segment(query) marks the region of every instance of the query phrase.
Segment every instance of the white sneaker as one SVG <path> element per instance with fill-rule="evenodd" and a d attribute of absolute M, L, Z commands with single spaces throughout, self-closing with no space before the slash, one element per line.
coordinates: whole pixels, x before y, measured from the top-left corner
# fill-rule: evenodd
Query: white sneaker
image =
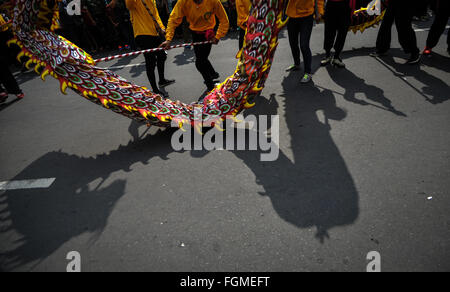
<path fill-rule="evenodd" d="M 306 72 L 300 82 L 303 83 L 309 83 L 312 79 L 312 74 L 307 73 Z"/>

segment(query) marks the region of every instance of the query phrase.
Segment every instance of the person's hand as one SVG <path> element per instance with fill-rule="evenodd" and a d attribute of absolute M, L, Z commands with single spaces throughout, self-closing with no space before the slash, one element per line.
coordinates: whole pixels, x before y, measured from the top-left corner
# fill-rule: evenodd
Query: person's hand
<path fill-rule="evenodd" d="M 106 8 L 112 8 L 112 9 L 116 7 L 117 1 L 118 0 L 112 0 L 108 5 L 107 3 Z"/>
<path fill-rule="evenodd" d="M 162 48 L 166 50 L 169 50 L 170 44 L 171 46 L 171 41 L 167 40 L 166 41 L 162 43 L 159 47 L 160 48 Z"/>
<path fill-rule="evenodd" d="M 219 43 L 219 39 L 217 39 L 216 37 L 211 40 L 212 44 L 217 45 Z"/>
<path fill-rule="evenodd" d="M 318 11 L 316 9 L 315 14 L 315 19 L 318 24 L 322 19 L 323 15 Z"/>

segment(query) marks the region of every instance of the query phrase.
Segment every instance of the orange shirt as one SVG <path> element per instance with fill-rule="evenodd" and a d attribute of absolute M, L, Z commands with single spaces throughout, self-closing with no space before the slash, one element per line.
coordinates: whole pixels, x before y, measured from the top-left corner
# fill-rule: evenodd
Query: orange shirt
<path fill-rule="evenodd" d="M 141 0 L 126 0 L 126 6 L 130 12 L 130 16 L 133 27 L 134 35 L 135 36 L 143 35 L 158 36 L 158 33 L 155 26 L 155 22 L 143 4 Z M 161 20 L 157 9 L 155 0 L 145 0 L 147 5 L 154 17 L 158 23 L 161 29 L 165 30 L 165 27 Z"/>
<path fill-rule="evenodd" d="M 287 8 L 286 12 L 289 17 L 294 18 L 306 17 L 314 14 L 315 10 L 315 2 L 317 1 L 318 10 L 323 16 L 324 12 L 324 0 L 290 0 L 288 5 Z"/>
<path fill-rule="evenodd" d="M 245 30 L 246 28 L 244 25 L 244 23 L 246 23 L 248 19 L 251 7 L 252 4 L 250 0 L 236 0 L 236 6 L 238 17 L 238 23 L 237 23 L 239 27 Z"/>
<path fill-rule="evenodd" d="M 229 22 L 228 17 L 223 6 L 219 0 L 203 0 L 201 4 L 197 4 L 192 0 L 179 0 L 171 13 L 166 34 L 166 39 L 171 41 L 173 38 L 175 30 L 182 22 L 184 17 L 186 17 L 192 31 L 197 31 L 199 32 L 214 29 L 216 25 L 216 16 L 218 17 L 220 24 L 216 36 L 217 40 L 223 37 L 227 34 L 229 27 Z"/>

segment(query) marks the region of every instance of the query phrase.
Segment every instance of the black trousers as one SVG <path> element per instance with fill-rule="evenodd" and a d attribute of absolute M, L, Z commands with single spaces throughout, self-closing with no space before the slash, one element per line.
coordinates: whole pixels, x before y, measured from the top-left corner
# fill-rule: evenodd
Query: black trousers
<path fill-rule="evenodd" d="M 390 49 L 391 45 L 392 35 L 392 27 L 395 22 L 395 17 L 394 10 L 392 5 L 389 5 L 386 10 L 385 15 L 381 24 L 378 34 L 377 38 L 376 43 L 377 52 L 381 53 L 385 53 L 386 52 Z"/>
<path fill-rule="evenodd" d="M 242 49 L 245 39 L 246 30 L 245 30 L 241 28 L 239 30 L 239 49 Z"/>
<path fill-rule="evenodd" d="M 339 57 L 344 47 L 351 21 L 351 12 L 348 0 L 346 1 L 338 2 L 328 1 L 326 5 L 325 14 L 325 35 L 324 48 L 327 54 L 327 56 L 331 54 L 331 50 L 334 46 L 335 52 L 335 56 Z"/>
<path fill-rule="evenodd" d="M 438 0 L 437 2 L 435 19 L 432 26 L 427 39 L 427 48 L 434 48 L 438 43 L 441 36 L 444 32 L 449 19 L 450 13 L 450 0 Z M 447 36 L 447 44 L 450 49 L 450 31 Z"/>
<path fill-rule="evenodd" d="M 0 35 L 0 92 L 3 93 L 5 92 L 5 88 L 7 93 L 16 95 L 22 93 L 22 92 L 17 82 L 11 72 L 9 68 L 9 49 L 6 43 L 9 37 L 6 32 L 1 32 Z"/>
<path fill-rule="evenodd" d="M 312 73 L 312 53 L 310 47 L 310 41 L 314 23 L 314 19 L 313 14 L 309 16 L 300 18 L 290 18 L 288 24 L 288 32 L 290 45 L 295 65 L 300 66 L 300 48 L 304 59 L 305 69 L 305 73 Z"/>
<path fill-rule="evenodd" d="M 146 65 L 147 76 L 152 88 L 155 92 L 159 91 L 158 87 L 156 83 L 155 68 L 158 67 L 159 81 L 165 80 L 165 61 L 167 60 L 167 56 L 165 51 L 156 51 L 158 52 L 148 53 L 144 54 Z M 140 35 L 135 38 L 137 46 L 144 50 L 149 49 L 156 48 L 160 46 L 162 42 L 161 38 L 158 36 Z"/>
<path fill-rule="evenodd" d="M 420 51 L 417 46 L 417 40 L 415 32 L 412 27 L 412 19 L 419 0 L 396 0 L 394 1 L 390 1 L 387 9 L 386 14 L 379 31 L 377 39 L 377 52 L 385 52 L 390 49 L 391 41 L 391 33 L 392 25 L 395 23 L 398 33 L 399 42 L 406 53 L 413 54 L 419 53 Z"/>
<path fill-rule="evenodd" d="M 197 69 L 201 74 L 207 87 L 212 87 L 214 84 L 214 75 L 217 75 L 217 73 L 209 60 L 209 56 L 211 52 L 212 48 L 212 44 L 206 44 L 204 45 L 200 45 L 194 46 L 194 50 L 196 58 L 195 64 Z M 194 32 L 192 33 L 193 42 L 202 42 L 207 40 L 205 35 Z"/>

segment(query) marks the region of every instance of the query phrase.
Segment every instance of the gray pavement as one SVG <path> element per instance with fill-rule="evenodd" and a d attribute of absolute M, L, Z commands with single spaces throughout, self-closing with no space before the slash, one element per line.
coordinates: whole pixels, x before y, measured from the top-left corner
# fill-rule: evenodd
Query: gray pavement
<path fill-rule="evenodd" d="M 348 69 L 319 68 L 323 38 L 323 25 L 315 27 L 312 39 L 315 71 L 314 84 L 300 85 L 301 72 L 287 73 L 283 70 L 293 62 L 285 32 L 282 36 L 270 77 L 258 103 L 249 113 L 280 115 L 280 158 L 273 162 L 259 162 L 259 151 L 173 151 L 170 142 L 171 132 L 145 128 L 91 103 L 71 92 L 66 97 L 60 93 L 56 81 L 49 77 L 45 83 L 32 73 L 18 75 L 27 98 L 0 106 L 0 181 L 56 178 L 49 188 L 0 191 L 0 269 L 7 271 L 66 271 L 68 251 L 78 251 L 81 255 L 82 271 L 366 271 L 368 252 L 377 250 L 382 256 L 382 271 L 450 271 L 450 61 L 443 36 L 432 58 L 423 60 L 420 66 L 403 66 L 406 57 L 400 49 L 395 34 L 391 56 L 379 60 L 368 56 L 374 45 L 377 29 L 349 36 L 343 57 Z M 193 62 L 193 52 L 189 50 L 170 51 L 166 74 L 178 82 L 167 89 L 171 96 L 186 102 L 196 100 L 204 89 Z M 228 38 L 214 48 L 211 59 L 223 78 L 234 71 L 237 39 Z M 147 86 L 142 56 L 104 63 L 126 78 Z M 427 30 L 417 32 L 420 47 L 424 46 Z"/>

